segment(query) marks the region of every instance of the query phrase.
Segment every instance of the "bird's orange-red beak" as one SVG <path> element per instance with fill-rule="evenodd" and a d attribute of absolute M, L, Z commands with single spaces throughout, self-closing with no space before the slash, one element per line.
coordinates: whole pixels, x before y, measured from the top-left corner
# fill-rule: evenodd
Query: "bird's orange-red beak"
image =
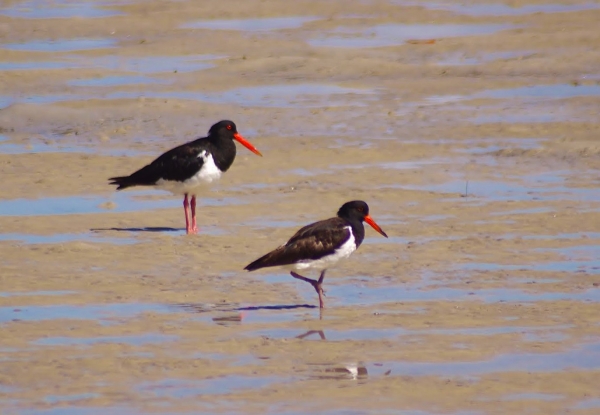
<path fill-rule="evenodd" d="M 262 157 L 262 155 L 258 149 L 257 149 L 249 142 L 242 136 L 238 133 L 234 133 L 233 137 L 239 142 L 252 152 Z"/>
<path fill-rule="evenodd" d="M 367 215 L 364 219 L 365 223 L 366 222 L 374 229 L 382 235 L 387 238 L 388 238 L 387 234 L 383 231 L 379 225 L 369 216 L 371 215 Z"/>

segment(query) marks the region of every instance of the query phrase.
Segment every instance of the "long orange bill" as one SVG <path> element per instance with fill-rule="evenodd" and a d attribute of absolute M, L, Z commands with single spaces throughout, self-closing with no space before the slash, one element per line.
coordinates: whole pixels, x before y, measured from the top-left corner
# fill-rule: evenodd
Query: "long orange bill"
<path fill-rule="evenodd" d="M 234 133 L 234 138 L 252 152 L 262 157 L 262 155 L 259 150 L 254 147 L 254 146 L 238 133 Z"/>
<path fill-rule="evenodd" d="M 365 223 L 366 222 L 374 229 L 382 235 L 387 238 L 388 237 L 387 235 L 380 227 L 370 216 L 371 215 L 367 215 L 364 219 Z"/>

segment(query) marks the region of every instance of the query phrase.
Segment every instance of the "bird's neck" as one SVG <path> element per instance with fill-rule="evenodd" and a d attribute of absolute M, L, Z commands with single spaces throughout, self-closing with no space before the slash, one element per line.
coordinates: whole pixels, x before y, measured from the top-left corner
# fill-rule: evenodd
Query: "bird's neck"
<path fill-rule="evenodd" d="M 353 233 L 357 249 L 360 246 L 364 239 L 365 233 L 363 222 L 359 220 L 345 219 L 351 227 L 352 229 L 352 233 Z"/>
<path fill-rule="evenodd" d="M 209 140 L 212 155 L 216 166 L 223 172 L 227 171 L 232 165 L 236 155 L 236 146 L 234 142 L 230 139 L 221 139 L 218 137 L 212 139 L 212 136 Z"/>

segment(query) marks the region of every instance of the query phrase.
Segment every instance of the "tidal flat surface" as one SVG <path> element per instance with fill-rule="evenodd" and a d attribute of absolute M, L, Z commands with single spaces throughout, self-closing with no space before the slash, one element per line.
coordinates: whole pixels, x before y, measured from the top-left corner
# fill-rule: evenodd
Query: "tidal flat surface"
<path fill-rule="evenodd" d="M 531 1 L 513 3 L 316 1 L 62 1 L 0 1 L 0 325 L 0 414 L 50 415 L 239 413 L 256 414 L 597 414 L 600 406 L 600 264 L 597 257 L 600 228 L 600 145 L 598 140 L 600 12 L 597 3 L 560 4 Z M 234 119 L 240 132 L 265 154 L 261 159 L 240 146 L 230 171 L 198 198 L 199 235 L 185 235 L 180 197 L 144 188 L 115 192 L 107 178 L 131 173 L 172 147 L 205 134 L 214 121 Z M 354 198 L 367 200 L 374 218 L 390 236 L 387 240 L 367 226 L 365 242 L 351 258 L 328 272 L 325 284 L 327 309 L 320 311 L 314 289 L 278 269 L 243 272 L 243 266 L 287 240 L 302 225 L 333 216 L 341 204 Z"/>

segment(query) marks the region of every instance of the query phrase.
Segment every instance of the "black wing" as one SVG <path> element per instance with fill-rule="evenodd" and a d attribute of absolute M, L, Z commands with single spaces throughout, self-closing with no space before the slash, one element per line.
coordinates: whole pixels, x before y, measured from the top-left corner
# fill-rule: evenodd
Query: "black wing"
<path fill-rule="evenodd" d="M 244 269 L 252 271 L 260 268 L 293 264 L 302 260 L 315 260 L 332 253 L 350 238 L 350 233 L 349 224 L 343 219 L 337 217 L 310 224 L 300 229 L 286 244 L 281 246 L 246 266 Z"/>
<path fill-rule="evenodd" d="M 199 139 L 192 142 L 181 145 L 170 150 L 160 156 L 148 165 L 128 176 L 116 177 L 110 178 L 110 184 L 118 185 L 117 190 L 139 185 L 153 185 L 161 179 L 176 181 L 184 181 L 193 176 L 201 169 L 204 162 L 203 158 L 197 156 L 207 147 L 204 139 Z"/>

